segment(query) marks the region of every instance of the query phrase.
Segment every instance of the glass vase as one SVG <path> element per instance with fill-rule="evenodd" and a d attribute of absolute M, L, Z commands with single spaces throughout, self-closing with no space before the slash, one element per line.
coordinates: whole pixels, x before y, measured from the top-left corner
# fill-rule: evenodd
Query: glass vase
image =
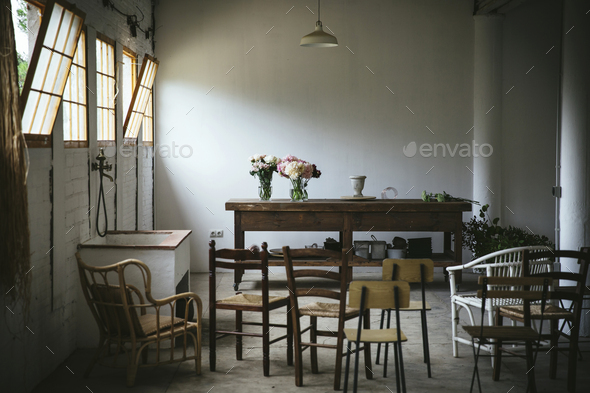
<path fill-rule="evenodd" d="M 272 186 L 269 184 L 262 184 L 262 182 L 258 188 L 258 194 L 261 202 L 262 201 L 268 201 L 271 199 L 272 193 Z"/>
<path fill-rule="evenodd" d="M 303 200 L 306 201 L 309 199 L 308 196 L 307 186 L 309 181 L 309 179 L 305 179 L 304 181 L 303 179 Z"/>
<path fill-rule="evenodd" d="M 304 183 L 302 178 L 299 178 L 295 179 L 290 179 L 291 181 L 290 197 L 292 202 L 300 202 L 305 200 L 304 197 Z"/>
<path fill-rule="evenodd" d="M 258 194 L 261 201 L 270 201 L 272 194 L 272 185 L 271 187 L 272 179 L 272 172 L 269 174 L 264 174 L 266 175 L 259 174 L 259 181 L 260 183 L 258 189 Z"/>

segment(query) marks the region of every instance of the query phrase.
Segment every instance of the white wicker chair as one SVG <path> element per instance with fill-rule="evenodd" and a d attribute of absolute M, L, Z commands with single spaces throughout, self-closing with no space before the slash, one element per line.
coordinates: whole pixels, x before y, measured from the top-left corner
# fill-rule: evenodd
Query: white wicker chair
<path fill-rule="evenodd" d="M 449 272 L 450 282 L 452 317 L 452 326 L 453 356 L 458 358 L 458 343 L 462 343 L 472 345 L 472 341 L 469 339 L 458 337 L 459 313 L 461 307 L 465 309 L 468 313 L 471 325 L 475 325 L 475 319 L 473 313 L 473 308 L 481 310 L 482 306 L 482 300 L 477 297 L 476 293 L 458 293 L 454 272 L 469 269 L 478 270 L 488 276 L 515 277 L 520 277 L 524 250 L 537 251 L 547 251 L 549 248 L 545 246 L 529 246 L 527 247 L 519 247 L 499 251 L 483 256 L 463 265 L 447 267 L 447 271 Z M 487 299 L 486 309 L 488 316 L 488 323 L 493 326 L 495 312 L 498 306 L 512 305 L 514 299 Z M 538 261 L 530 268 L 532 273 L 537 273 L 553 271 L 553 262 L 548 260 Z M 494 346 L 490 345 L 482 345 L 480 349 L 492 352 Z"/>

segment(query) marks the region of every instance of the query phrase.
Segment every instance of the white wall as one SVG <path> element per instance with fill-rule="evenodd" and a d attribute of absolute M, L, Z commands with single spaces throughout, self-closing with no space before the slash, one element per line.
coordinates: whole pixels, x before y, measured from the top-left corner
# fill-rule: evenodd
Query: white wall
<path fill-rule="evenodd" d="M 317 164 L 324 175 L 310 183 L 310 198 L 337 198 L 351 193 L 348 175 L 368 175 L 364 195 L 379 195 L 383 188 L 394 185 L 404 198 L 419 198 L 423 189 L 470 197 L 472 188 L 471 159 L 455 157 L 407 158 L 401 148 L 409 143 L 471 143 L 472 136 L 465 133 L 473 126 L 473 31 L 472 2 L 467 0 L 396 2 L 325 1 L 322 5 L 322 20 L 338 37 L 340 46 L 331 50 L 299 47 L 300 38 L 314 29 L 315 19 L 302 1 L 234 1 L 214 2 L 178 0 L 163 2 L 156 8 L 159 27 L 156 54 L 161 63 L 157 79 L 157 137 L 160 144 L 190 145 L 194 151 L 190 158 L 156 157 L 156 212 L 157 228 L 191 229 L 191 269 L 205 272 L 208 229 L 225 229 L 225 238 L 217 239 L 220 246 L 233 246 L 233 214 L 224 210 L 224 203 L 230 198 L 257 197 L 257 181 L 249 175 L 248 156 L 257 153 L 280 155 L 292 154 Z M 261 233 L 247 235 L 246 244 L 268 241 L 271 247 L 296 246 L 324 240 L 325 234 L 293 235 Z M 287 198 L 289 181 L 275 176 L 273 197 Z M 381 235 L 390 242 L 392 235 Z"/>

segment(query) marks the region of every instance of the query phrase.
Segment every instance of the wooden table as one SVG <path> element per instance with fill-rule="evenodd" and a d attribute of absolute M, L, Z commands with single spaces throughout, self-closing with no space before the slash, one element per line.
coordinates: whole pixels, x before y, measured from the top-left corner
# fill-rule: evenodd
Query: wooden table
<path fill-rule="evenodd" d="M 231 199 L 225 204 L 226 211 L 234 211 L 234 239 L 236 248 L 245 248 L 245 231 L 338 231 L 344 249 L 353 248 L 353 232 L 357 231 L 365 233 L 372 231 L 412 231 L 445 232 L 442 253 L 433 253 L 434 267 L 444 267 L 462 264 L 462 212 L 471 211 L 471 204 L 464 202 L 425 202 L 419 199 L 371 200 L 355 201 L 335 199 L 314 199 L 303 202 L 292 202 L 288 199 L 278 199 L 266 202 L 255 199 Z M 353 266 L 381 266 L 382 260 L 371 260 L 355 257 L 350 264 L 351 271 Z M 236 272 L 234 288 L 238 288 L 243 272 Z M 269 265 L 282 265 L 282 260 L 269 260 Z M 314 264 L 322 266 L 332 266 L 336 264 L 325 261 Z M 454 252 L 451 248 L 452 238 L 450 234 L 454 235 Z M 445 278 L 448 273 L 445 268 Z M 366 235 L 363 240 L 370 236 Z"/>

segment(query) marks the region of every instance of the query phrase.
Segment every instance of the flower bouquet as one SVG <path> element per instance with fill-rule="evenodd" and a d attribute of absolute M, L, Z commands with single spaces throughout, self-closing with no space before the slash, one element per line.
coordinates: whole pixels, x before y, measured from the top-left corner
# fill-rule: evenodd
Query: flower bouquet
<path fill-rule="evenodd" d="M 277 166 L 278 173 L 283 177 L 290 179 L 292 185 L 291 196 L 291 201 L 304 201 L 308 199 L 308 196 L 306 188 L 308 181 L 312 178 L 319 178 L 321 175 L 321 171 L 319 171 L 315 165 L 291 155 L 289 155 L 282 159 L 281 159 Z"/>
<path fill-rule="evenodd" d="M 249 172 L 251 176 L 258 177 L 260 183 L 259 188 L 259 197 L 261 201 L 269 201 L 272 194 L 272 185 L 271 187 L 273 173 L 277 171 L 277 166 L 280 162 L 280 159 L 272 155 L 263 155 L 257 154 L 249 157 L 249 159 L 252 165 Z"/>

